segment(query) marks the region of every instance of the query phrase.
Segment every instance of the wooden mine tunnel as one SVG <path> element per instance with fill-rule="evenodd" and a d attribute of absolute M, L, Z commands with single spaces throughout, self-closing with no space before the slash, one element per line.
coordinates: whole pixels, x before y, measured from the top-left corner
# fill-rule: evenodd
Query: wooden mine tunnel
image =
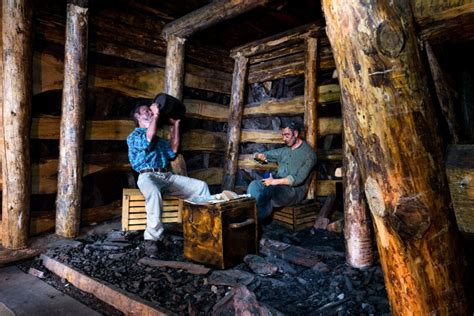
<path fill-rule="evenodd" d="M 372 222 L 392 312 L 396 315 L 468 315 L 468 293 L 463 286 L 464 256 L 458 226 L 465 237 L 474 232 L 474 3 L 469 0 L 429 1 L 425 0 L 364 2 L 332 0 L 312 1 L 226 0 L 209 2 L 202 0 L 162 2 L 121 0 L 113 3 L 78 0 L 51 3 L 43 0 L 2 0 L 2 59 L 0 63 L 1 142 L 2 190 L 1 238 L 3 263 L 15 260 L 12 251 L 28 248 L 30 237 L 50 231 L 65 237 L 76 237 L 81 227 L 120 215 L 122 188 L 134 187 L 136 175 L 129 166 L 125 139 L 135 126 L 128 115 L 137 100 L 150 99 L 162 91 L 183 100 L 187 110 L 182 130 L 181 156 L 172 164 L 175 171 L 206 181 L 216 192 L 225 189 L 245 193 L 250 177 L 277 166 L 256 164 L 250 154 L 255 150 L 281 146 L 280 123 L 290 118 L 300 120 L 305 126 L 305 138 L 318 155 L 317 175 L 312 181 L 308 198 L 335 196 L 343 200 L 348 264 L 360 268 L 372 265 Z M 334 176 L 340 166 L 343 176 Z M 166 127 L 160 136 L 167 137 Z"/>

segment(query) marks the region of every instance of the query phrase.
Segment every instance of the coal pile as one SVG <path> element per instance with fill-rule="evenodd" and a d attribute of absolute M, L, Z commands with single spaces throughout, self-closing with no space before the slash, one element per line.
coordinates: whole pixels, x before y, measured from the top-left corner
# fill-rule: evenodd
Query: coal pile
<path fill-rule="evenodd" d="M 146 264 L 142 234 L 113 231 L 107 234 L 89 235 L 79 239 L 65 247 L 59 247 L 48 251 L 46 255 L 81 271 L 85 274 L 109 283 L 127 292 L 132 293 L 180 315 L 232 315 L 243 308 L 257 310 L 262 314 L 275 315 L 389 315 L 390 313 L 381 270 L 379 265 L 364 270 L 352 269 L 345 264 L 343 235 L 320 230 L 314 231 L 306 229 L 297 233 L 291 232 L 275 223 L 264 227 L 262 238 L 279 242 L 318 253 L 318 262 L 310 267 L 293 263 L 287 260 L 265 255 L 265 251 L 258 256 L 249 254 L 240 265 L 228 270 L 211 270 L 205 274 L 193 274 L 184 269 L 151 266 Z M 159 255 L 159 260 L 187 262 L 183 254 L 183 239 L 181 234 L 170 234 L 172 244 Z"/>

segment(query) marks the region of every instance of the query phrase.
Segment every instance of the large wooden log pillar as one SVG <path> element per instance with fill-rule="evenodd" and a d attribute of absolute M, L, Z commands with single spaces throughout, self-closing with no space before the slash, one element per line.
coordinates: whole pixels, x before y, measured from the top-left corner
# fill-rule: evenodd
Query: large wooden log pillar
<path fill-rule="evenodd" d="M 431 102 L 415 34 L 410 2 L 406 0 L 396 1 L 365 2 L 353 0 L 323 0 L 323 9 L 326 17 L 327 31 L 335 57 L 343 99 L 343 110 L 348 118 L 345 128 L 353 131 L 355 148 L 354 153 L 361 169 L 366 196 L 373 219 L 377 237 L 377 244 L 393 315 L 467 315 L 466 296 L 462 285 L 463 271 L 463 259 L 452 212 L 449 194 Z"/>
<path fill-rule="evenodd" d="M 343 146 L 344 147 L 343 164 L 344 212 L 344 232 L 346 247 L 346 260 L 348 265 L 355 268 L 364 268 L 372 266 L 374 259 L 372 244 L 371 231 L 363 190 L 364 190 L 358 164 L 350 149 L 346 136 Z"/>
<path fill-rule="evenodd" d="M 233 73 L 233 77 L 231 93 L 230 111 L 228 125 L 226 149 L 224 158 L 225 162 L 224 169 L 224 173 L 222 183 L 222 190 L 233 190 L 237 171 L 239 150 L 241 131 L 241 123 L 243 112 L 245 88 L 247 78 L 248 66 L 248 58 L 244 56 L 240 53 L 236 53 L 235 57 L 235 64 Z"/>
<path fill-rule="evenodd" d="M 80 224 L 83 163 L 82 158 L 85 119 L 87 77 L 88 18 L 88 0 L 68 0 L 67 7 L 66 37 L 65 48 L 64 81 L 62 101 L 62 112 L 60 128 L 60 145 L 58 179 L 58 187 L 56 205 L 56 234 L 66 237 L 75 237 L 79 234 Z"/>
<path fill-rule="evenodd" d="M 317 145 L 318 133 L 317 110 L 318 91 L 317 82 L 317 70 L 318 38 L 310 37 L 305 38 L 305 81 L 304 98 L 305 106 L 304 119 L 306 135 L 306 140 L 311 147 L 316 151 Z M 311 180 L 307 195 L 307 199 L 314 199 L 316 196 L 317 177 L 315 173 Z"/>
<path fill-rule="evenodd" d="M 3 192 L 2 197 L 2 242 L 5 247 L 11 249 L 21 249 L 27 246 L 29 226 L 30 200 L 30 162 L 29 143 L 31 112 L 32 83 L 32 4 L 29 0 L 2 0 L 3 78 L 3 131 L 4 149 L 2 161 Z"/>

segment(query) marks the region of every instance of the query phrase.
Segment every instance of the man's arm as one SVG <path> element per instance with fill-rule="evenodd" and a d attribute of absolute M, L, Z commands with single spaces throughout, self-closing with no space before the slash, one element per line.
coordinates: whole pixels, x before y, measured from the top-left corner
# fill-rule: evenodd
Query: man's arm
<path fill-rule="evenodd" d="M 153 103 L 150 107 L 151 112 L 152 110 L 153 115 L 150 122 L 150 125 L 148 126 L 146 135 L 148 142 L 151 142 L 155 136 L 157 131 L 157 124 L 159 116 L 159 109 L 157 104 L 155 103 Z"/>
<path fill-rule="evenodd" d="M 180 136 L 179 131 L 180 119 L 176 120 L 172 119 L 170 119 L 171 125 L 172 123 L 171 129 L 171 133 L 170 144 L 171 148 L 174 153 L 177 153 L 179 148 L 180 142 Z"/>
<path fill-rule="evenodd" d="M 278 185 L 291 185 L 290 181 L 288 177 L 282 178 L 277 179 L 272 177 L 272 176 L 271 172 L 269 178 L 263 179 L 262 180 L 262 181 L 265 186 Z"/>

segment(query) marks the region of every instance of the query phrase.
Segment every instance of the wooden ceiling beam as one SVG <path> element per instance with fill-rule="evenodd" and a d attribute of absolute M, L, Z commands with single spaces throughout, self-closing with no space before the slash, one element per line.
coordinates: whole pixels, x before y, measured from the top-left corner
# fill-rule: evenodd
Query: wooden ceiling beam
<path fill-rule="evenodd" d="M 250 57 L 256 55 L 270 52 L 302 41 L 308 37 L 320 37 L 325 36 L 325 33 L 323 23 L 310 23 L 269 37 L 246 44 L 235 48 L 231 50 L 231 57 L 239 53 L 246 57 Z"/>
<path fill-rule="evenodd" d="M 166 24 L 163 30 L 163 37 L 166 39 L 172 35 L 179 37 L 185 38 L 199 31 L 221 22 L 261 6 L 265 6 L 270 0 L 216 0 L 207 5 L 180 18 L 170 23 Z"/>
<path fill-rule="evenodd" d="M 468 3 L 451 7 L 447 9 L 441 8 L 438 10 L 433 9 L 428 12 L 423 11 L 415 12 L 415 18 L 420 30 L 420 38 L 431 43 L 458 42 L 464 42 L 474 40 L 474 2 L 469 1 Z"/>

